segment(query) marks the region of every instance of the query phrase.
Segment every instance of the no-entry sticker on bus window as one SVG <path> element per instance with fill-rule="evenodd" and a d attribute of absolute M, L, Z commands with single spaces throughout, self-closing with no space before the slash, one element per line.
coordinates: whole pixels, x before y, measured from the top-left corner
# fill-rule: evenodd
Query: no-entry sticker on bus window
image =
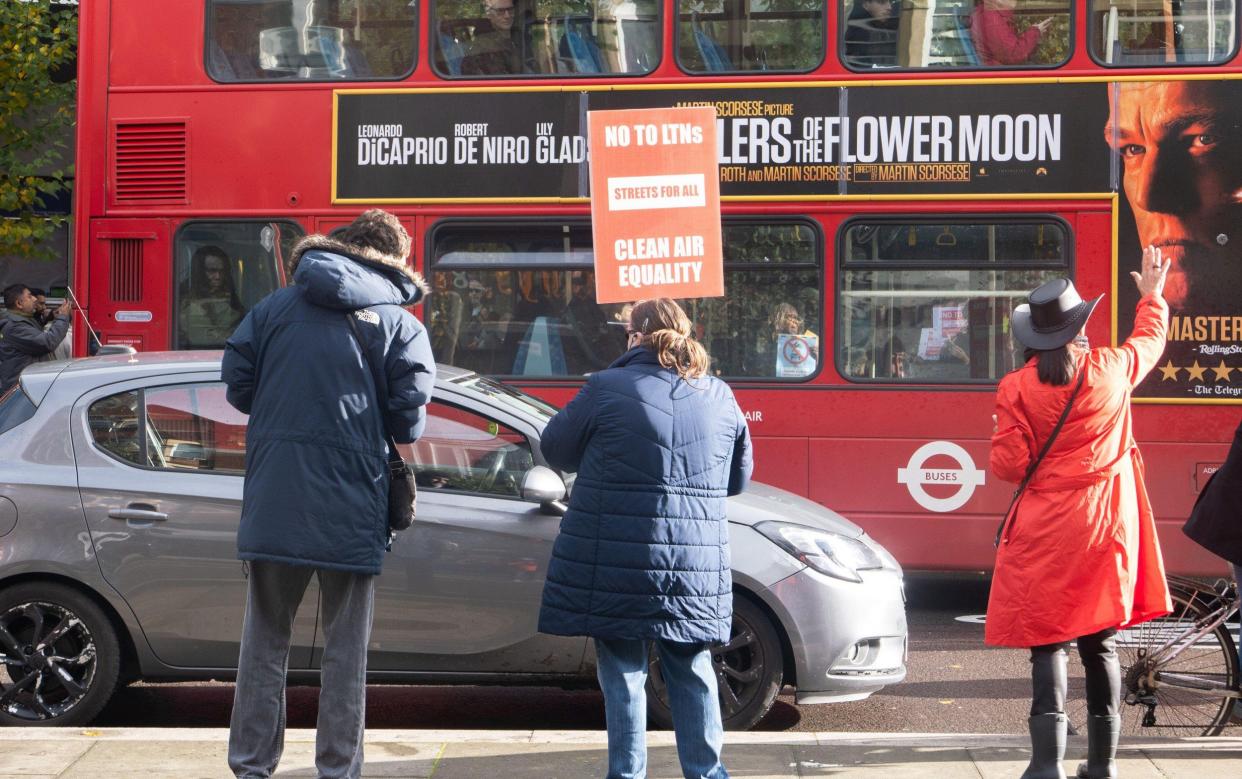
<path fill-rule="evenodd" d="M 597 302 L 616 303 L 659 297 L 683 298 L 723 296 L 723 273 L 715 108 L 709 107 L 588 111 L 591 193 Z"/>

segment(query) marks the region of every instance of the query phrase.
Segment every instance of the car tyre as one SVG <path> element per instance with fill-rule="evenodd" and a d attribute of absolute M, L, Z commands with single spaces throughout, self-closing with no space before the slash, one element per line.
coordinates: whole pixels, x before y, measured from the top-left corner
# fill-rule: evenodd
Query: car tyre
<path fill-rule="evenodd" d="M 86 594 L 60 583 L 30 582 L 0 590 L 0 654 L 8 661 L 0 666 L 0 725 L 21 726 L 77 726 L 89 723 L 109 701 L 118 683 L 121 654 L 115 629 L 103 610 Z"/>
<path fill-rule="evenodd" d="M 717 681 L 724 729 L 736 731 L 748 730 L 758 723 L 772 707 L 783 684 L 784 662 L 780 636 L 770 617 L 747 597 L 735 593 L 733 619 L 729 641 L 723 645 L 711 647 L 712 663 Z M 671 729 L 673 725 L 667 690 L 661 671 L 658 653 L 653 646 L 649 661 L 647 689 L 649 719 L 661 729 Z"/>

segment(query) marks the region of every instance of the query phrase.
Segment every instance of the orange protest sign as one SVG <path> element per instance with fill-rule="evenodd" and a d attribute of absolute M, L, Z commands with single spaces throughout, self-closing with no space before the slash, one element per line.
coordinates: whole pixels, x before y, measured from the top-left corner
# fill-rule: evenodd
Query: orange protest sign
<path fill-rule="evenodd" d="M 684 298 L 724 295 L 715 108 L 708 107 L 588 111 L 592 218 L 597 302 L 614 303 L 659 297 Z"/>

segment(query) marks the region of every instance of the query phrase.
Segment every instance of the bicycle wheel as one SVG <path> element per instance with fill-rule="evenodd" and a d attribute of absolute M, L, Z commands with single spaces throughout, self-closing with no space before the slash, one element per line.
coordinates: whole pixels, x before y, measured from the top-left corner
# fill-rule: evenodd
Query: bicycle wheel
<path fill-rule="evenodd" d="M 1214 592 L 1171 586 L 1173 610 L 1168 616 L 1121 631 L 1116 639 L 1122 678 L 1121 728 L 1123 735 L 1180 737 L 1218 735 L 1229 720 L 1234 699 L 1223 694 L 1224 689 L 1237 686 L 1239 676 L 1238 659 L 1233 641 L 1224 623 L 1189 645 L 1190 636 L 1163 652 L 1164 661 L 1151 659 L 1165 644 L 1194 629 L 1196 623 L 1203 624 L 1227 606 Z M 1087 713 L 1083 672 L 1080 664 L 1071 662 L 1068 712 L 1072 725 L 1084 733 Z"/>

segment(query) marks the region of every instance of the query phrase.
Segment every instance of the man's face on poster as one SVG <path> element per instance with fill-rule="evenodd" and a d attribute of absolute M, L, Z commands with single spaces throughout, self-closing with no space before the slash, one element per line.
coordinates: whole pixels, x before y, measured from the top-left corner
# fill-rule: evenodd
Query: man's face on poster
<path fill-rule="evenodd" d="M 1123 188 L 1135 217 L 1140 245 L 1158 245 L 1175 265 L 1165 292 L 1172 303 L 1182 302 L 1199 264 L 1213 260 L 1242 261 L 1242 246 L 1242 127 L 1242 106 L 1237 98 L 1242 95 L 1230 82 L 1190 82 L 1123 83 L 1105 131 L 1106 140 L 1117 150 L 1124 167 Z"/>

